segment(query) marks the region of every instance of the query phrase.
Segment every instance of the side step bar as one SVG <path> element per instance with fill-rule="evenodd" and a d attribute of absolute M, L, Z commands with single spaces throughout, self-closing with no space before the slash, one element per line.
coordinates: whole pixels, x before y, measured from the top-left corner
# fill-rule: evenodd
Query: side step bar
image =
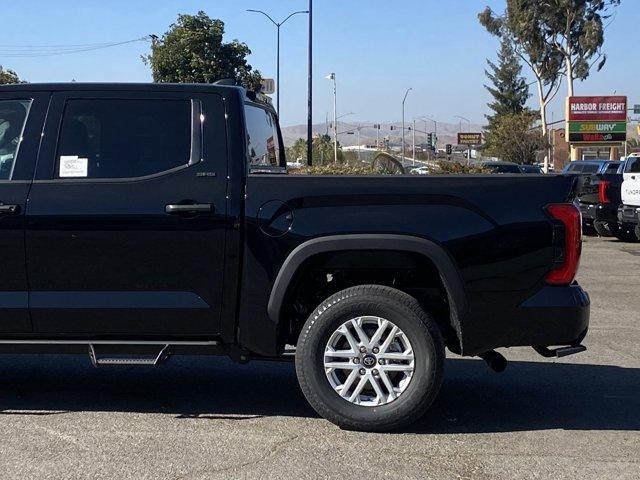
<path fill-rule="evenodd" d="M 100 357 L 96 352 L 94 344 L 89 344 L 89 357 L 94 367 L 109 366 L 149 366 L 154 367 L 164 363 L 168 360 L 171 355 L 170 348 L 170 344 L 165 344 L 155 357 L 128 357 L 124 356 L 110 357 Z"/>
<path fill-rule="evenodd" d="M 555 349 L 549 349 L 548 347 L 538 346 L 533 347 L 536 352 L 542 356 L 546 358 L 560 358 L 571 355 L 583 352 L 587 350 L 586 346 L 580 345 L 576 345 L 572 346 L 562 347 Z"/>

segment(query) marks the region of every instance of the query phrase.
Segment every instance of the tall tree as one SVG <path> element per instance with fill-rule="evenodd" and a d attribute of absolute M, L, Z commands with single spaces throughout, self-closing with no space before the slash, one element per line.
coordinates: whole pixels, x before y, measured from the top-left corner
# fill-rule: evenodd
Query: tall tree
<path fill-rule="evenodd" d="M 494 99 L 488 106 L 495 113 L 486 116 L 489 122 L 488 130 L 490 129 L 498 117 L 509 114 L 518 114 L 525 111 L 525 105 L 529 97 L 529 87 L 526 81 L 522 76 L 522 67 L 511 42 L 506 37 L 501 40 L 501 48 L 498 54 L 498 63 L 486 60 L 490 70 L 484 70 L 492 85 L 484 85 Z"/>
<path fill-rule="evenodd" d="M 7 69 L 5 70 L 0 64 L 0 84 L 11 84 L 24 83 L 13 70 Z"/>
<path fill-rule="evenodd" d="M 223 79 L 233 79 L 251 90 L 260 90 L 261 76 L 259 71 L 253 69 L 245 58 L 252 52 L 247 45 L 237 40 L 223 43 L 224 29 L 224 21 L 217 19 L 212 19 L 202 11 L 194 15 L 179 15 L 176 23 L 171 25 L 169 30 L 161 38 L 153 37 L 151 54 L 142 57 L 143 61 L 151 66 L 154 82 L 211 83 Z"/>
<path fill-rule="evenodd" d="M 585 80 L 594 66 L 600 71 L 604 65 L 607 57 L 602 51 L 604 41 L 605 21 L 609 19 L 614 8 L 620 4 L 620 0 L 548 0 L 541 2 L 542 22 L 549 35 L 552 49 L 563 60 L 567 82 L 567 90 L 568 96 L 574 95 L 574 79 Z M 529 4 L 535 0 L 528 0 Z"/>
<path fill-rule="evenodd" d="M 529 66 L 536 80 L 538 99 L 540 107 L 540 118 L 542 125 L 543 135 L 547 135 L 548 125 L 546 113 L 548 104 L 552 101 L 558 91 L 561 82 L 563 66 L 562 62 L 552 47 L 552 33 L 548 32 L 543 22 L 545 3 L 538 0 L 507 0 L 506 11 L 502 14 L 496 14 L 488 7 L 478 15 L 479 21 L 491 34 L 508 41 L 513 42 L 515 53 L 523 62 Z"/>
<path fill-rule="evenodd" d="M 525 111 L 518 114 L 506 114 L 497 118 L 491 131 L 487 132 L 484 154 L 497 157 L 503 160 L 521 164 L 530 164 L 535 162 L 538 152 L 548 148 L 548 143 L 539 128 L 535 128 L 536 116 L 535 112 Z"/>

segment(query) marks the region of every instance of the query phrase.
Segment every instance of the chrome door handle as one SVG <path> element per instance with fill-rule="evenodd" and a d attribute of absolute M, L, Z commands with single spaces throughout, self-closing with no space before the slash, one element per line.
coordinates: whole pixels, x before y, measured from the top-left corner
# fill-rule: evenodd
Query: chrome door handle
<path fill-rule="evenodd" d="M 208 213 L 212 213 L 214 210 L 214 206 L 211 204 L 167 204 L 164 211 L 168 214 L 189 214 Z"/>

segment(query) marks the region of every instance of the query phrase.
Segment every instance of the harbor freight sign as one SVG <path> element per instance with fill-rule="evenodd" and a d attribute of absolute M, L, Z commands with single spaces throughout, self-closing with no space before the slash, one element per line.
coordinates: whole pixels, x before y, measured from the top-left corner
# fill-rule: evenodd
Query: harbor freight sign
<path fill-rule="evenodd" d="M 589 97 L 585 96 L 577 97 L 569 97 L 569 107 L 568 117 L 569 121 L 622 121 L 626 122 L 627 116 L 627 97 L 623 96 L 609 96 Z"/>
<path fill-rule="evenodd" d="M 482 133 L 458 133 L 458 145 L 465 145 L 469 146 L 480 145 L 482 144 Z"/>
<path fill-rule="evenodd" d="M 567 98 L 567 136 L 570 143 L 581 143 L 616 144 L 626 141 L 627 123 L 627 96 L 576 96 Z"/>

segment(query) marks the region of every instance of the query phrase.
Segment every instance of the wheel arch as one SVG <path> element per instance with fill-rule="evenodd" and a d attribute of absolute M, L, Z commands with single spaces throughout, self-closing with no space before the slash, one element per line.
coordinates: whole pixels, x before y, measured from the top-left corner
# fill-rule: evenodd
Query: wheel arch
<path fill-rule="evenodd" d="M 297 273 L 309 259 L 317 255 L 330 252 L 361 250 L 372 250 L 405 251 L 424 256 L 434 264 L 446 291 L 448 301 L 450 308 L 450 323 L 457 335 L 460 349 L 462 352 L 462 321 L 465 316 L 468 306 L 464 283 L 454 261 L 443 246 L 425 238 L 408 235 L 386 234 L 352 234 L 319 237 L 307 241 L 298 246 L 287 256 L 280 269 L 273 284 L 268 302 L 267 311 L 269 317 L 275 324 L 280 324 L 288 292 L 292 288 L 291 284 Z"/>

